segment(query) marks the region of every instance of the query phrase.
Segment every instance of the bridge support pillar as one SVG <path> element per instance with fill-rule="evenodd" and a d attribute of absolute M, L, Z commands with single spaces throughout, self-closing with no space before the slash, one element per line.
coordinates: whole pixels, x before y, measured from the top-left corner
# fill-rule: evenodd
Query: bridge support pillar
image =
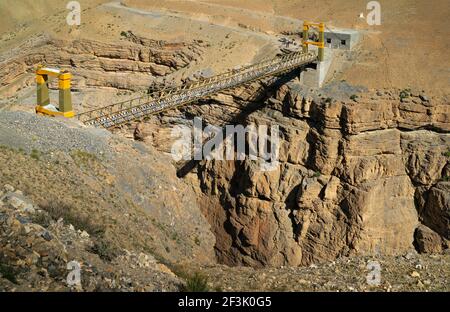
<path fill-rule="evenodd" d="M 48 76 L 46 75 L 38 75 L 36 76 L 37 90 L 37 105 L 40 106 L 45 106 L 49 104 L 50 102 L 48 84 Z"/>
<path fill-rule="evenodd" d="M 307 22 L 304 22 L 303 29 L 303 34 L 302 43 L 303 53 L 307 53 L 308 51 L 308 45 L 307 43 L 309 39 L 309 26 Z"/>
<path fill-rule="evenodd" d="M 308 45 L 313 45 L 318 47 L 318 61 L 323 63 L 324 59 L 325 37 L 325 24 L 323 23 L 314 23 L 305 21 L 303 27 L 303 38 L 302 42 L 303 52 L 306 53 L 308 52 Z M 319 32 L 319 41 L 309 41 L 309 31 L 310 27 L 313 27 L 318 28 Z"/>
<path fill-rule="evenodd" d="M 59 80 L 59 111 L 63 113 L 67 113 L 72 112 L 72 106 L 71 89 L 70 91 L 71 85 L 71 74 L 65 72 L 60 74 L 58 78 Z"/>
<path fill-rule="evenodd" d="M 325 61 L 324 60 L 324 55 L 325 41 L 324 30 L 325 32 L 325 27 L 324 23 L 320 23 L 319 26 L 319 36 L 318 55 L 318 60 L 321 62 Z"/>

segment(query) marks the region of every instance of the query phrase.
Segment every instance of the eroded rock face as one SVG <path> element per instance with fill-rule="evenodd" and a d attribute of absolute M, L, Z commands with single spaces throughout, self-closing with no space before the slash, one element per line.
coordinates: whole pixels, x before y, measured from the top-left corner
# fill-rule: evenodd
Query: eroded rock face
<path fill-rule="evenodd" d="M 450 182 L 446 181 L 442 181 L 431 187 L 423 196 L 427 199 L 424 201 L 424 205 L 421 209 L 421 216 L 423 220 L 423 223 L 438 233 L 443 237 L 450 240 Z"/>
<path fill-rule="evenodd" d="M 290 85 L 284 85 L 266 102 L 266 106 L 249 114 L 244 123 L 279 124 L 280 138 L 279 166 L 272 172 L 261 172 L 256 162 L 250 160 L 238 161 L 207 161 L 200 164 L 194 174 L 199 180 L 200 203 L 217 236 L 216 248 L 219 261 L 229 264 L 242 264 L 256 266 L 303 265 L 351 254 L 400 254 L 413 248 L 413 241 L 418 239 L 417 230 L 421 223 L 426 224 L 434 234 L 421 236 L 420 241 L 436 245 L 435 239 L 449 238 L 449 183 L 445 181 L 449 176 L 450 124 L 450 111 L 448 103 L 411 92 L 407 98 L 399 98 L 397 91 L 387 91 L 376 96 L 371 94 L 356 101 L 314 100 L 303 96 Z M 440 251 L 434 247 L 422 247 L 430 252 Z M 223 100 L 231 101 L 227 96 Z"/>
<path fill-rule="evenodd" d="M 44 37 L 28 43 L 16 51 L 14 55 L 7 57 L 7 61 L 3 61 L 0 55 L 0 71 L 2 75 L 0 79 L 0 87 L 13 85 L 11 92 L 15 91 L 20 85 L 19 80 L 28 72 L 33 72 L 38 64 L 43 64 L 60 68 L 70 68 L 74 78 L 72 85 L 75 90 L 85 87 L 108 87 L 138 91 L 148 89 L 150 85 L 154 84 L 156 78 L 166 76 L 186 66 L 191 62 L 200 58 L 202 53 L 202 43 L 196 41 L 188 43 L 174 43 L 134 37 L 123 42 L 113 43 L 105 43 L 88 40 L 65 41 Z"/>

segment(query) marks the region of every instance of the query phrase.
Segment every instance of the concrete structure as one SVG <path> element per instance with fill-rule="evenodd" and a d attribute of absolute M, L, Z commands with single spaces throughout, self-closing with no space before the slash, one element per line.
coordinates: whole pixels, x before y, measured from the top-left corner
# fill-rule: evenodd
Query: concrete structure
<path fill-rule="evenodd" d="M 318 88 L 322 87 L 333 60 L 333 49 L 349 50 L 353 49 L 360 39 L 359 31 L 347 29 L 331 29 L 326 28 L 324 35 L 324 47 L 329 48 L 324 50 L 326 52 L 322 60 L 316 64 L 313 64 L 301 72 L 300 79 L 301 83 L 309 87 Z M 307 35 L 304 28 L 304 36 Z"/>
<path fill-rule="evenodd" d="M 323 84 L 327 75 L 332 62 L 333 56 L 333 52 L 327 48 L 325 51 L 324 59 L 322 62 L 318 62 L 311 64 L 304 69 L 300 74 L 300 80 L 301 84 L 309 87 L 318 88 L 322 87 Z"/>
<path fill-rule="evenodd" d="M 349 50 L 353 49 L 358 42 L 360 38 L 359 32 L 355 30 L 345 29 L 335 29 L 329 30 L 328 28 L 325 32 L 325 47 L 333 49 L 340 49 Z"/>

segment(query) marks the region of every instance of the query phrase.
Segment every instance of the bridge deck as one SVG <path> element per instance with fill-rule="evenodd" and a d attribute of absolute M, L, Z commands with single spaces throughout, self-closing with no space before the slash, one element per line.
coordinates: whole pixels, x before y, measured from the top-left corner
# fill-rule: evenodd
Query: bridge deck
<path fill-rule="evenodd" d="M 110 128 L 152 114 L 158 113 L 175 107 L 193 102 L 206 96 L 211 95 L 224 90 L 229 89 L 269 76 L 277 75 L 293 69 L 313 62 L 317 60 L 317 54 L 312 52 L 308 53 L 295 52 L 236 70 L 222 74 L 197 82 L 170 89 L 162 90 L 134 99 L 114 104 L 90 111 L 81 113 L 77 115 L 78 119 L 87 125 L 99 126 Z"/>

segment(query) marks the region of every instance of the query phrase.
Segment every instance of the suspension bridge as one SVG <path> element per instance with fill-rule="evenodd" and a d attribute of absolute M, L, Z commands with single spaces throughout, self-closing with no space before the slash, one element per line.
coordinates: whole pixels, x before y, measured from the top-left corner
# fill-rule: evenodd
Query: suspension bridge
<path fill-rule="evenodd" d="M 111 128 L 183 105 L 194 102 L 202 98 L 227 90 L 231 89 L 271 76 L 281 75 L 303 66 L 323 60 L 324 46 L 324 24 L 310 23 L 305 22 L 303 32 L 303 51 L 293 52 L 215 76 L 195 82 L 172 88 L 165 88 L 140 97 L 102 107 L 75 115 L 72 109 L 70 93 L 70 73 L 48 68 L 39 67 L 37 71 L 38 97 L 38 103 L 36 107 L 36 112 L 54 116 L 61 115 L 67 117 L 75 116 L 84 124 L 98 127 Z M 49 76 L 58 77 L 59 81 L 60 101 L 58 109 L 53 106 L 49 102 L 47 81 Z M 319 28 L 319 42 L 309 41 L 308 31 L 311 26 Z M 308 51 L 308 45 L 318 45 L 318 52 Z"/>

